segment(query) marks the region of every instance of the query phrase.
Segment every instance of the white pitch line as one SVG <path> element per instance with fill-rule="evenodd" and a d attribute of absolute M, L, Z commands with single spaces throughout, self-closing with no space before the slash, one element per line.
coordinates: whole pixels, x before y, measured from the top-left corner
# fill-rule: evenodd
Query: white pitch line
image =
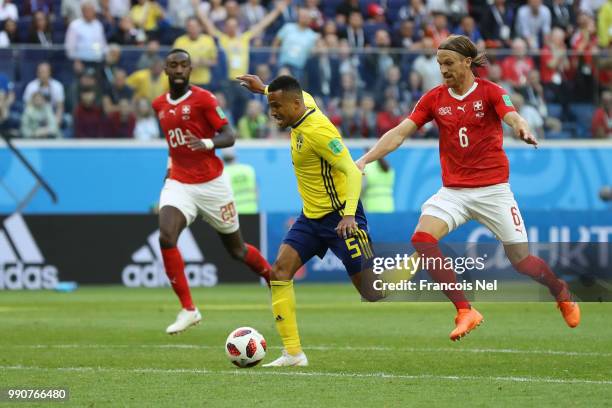
<path fill-rule="evenodd" d="M 431 379 L 431 380 L 470 381 L 474 380 L 531 383 L 576 384 L 612 385 L 612 380 L 594 380 L 574 378 L 567 379 L 544 377 L 511 377 L 497 376 L 493 377 L 479 376 L 452 376 L 427 374 L 409 375 L 385 373 L 384 372 L 374 373 L 323 372 L 307 371 L 274 371 L 265 369 L 243 370 L 173 369 L 151 368 L 132 368 L 86 367 L 45 367 L 16 365 L 18 366 L 0 366 L 1 370 L 30 371 L 53 371 L 86 372 L 148 373 L 163 374 L 187 374 L 210 375 L 227 375 L 276 376 L 354 378 L 361 378 L 415 380 Z"/>
<path fill-rule="evenodd" d="M 393 351 L 433 353 L 440 352 L 469 353 L 480 353 L 485 354 L 489 353 L 510 354 L 524 354 L 547 355 L 572 356 L 581 357 L 612 357 L 612 353 L 555 350 L 537 349 L 532 350 L 512 349 L 451 348 L 451 347 L 430 348 L 398 347 L 374 346 L 362 346 L 319 345 L 304 347 L 305 350 L 326 351 Z M 4 345 L 4 347 L 9 347 L 39 349 L 51 348 L 66 349 L 81 349 L 144 348 L 179 349 L 224 349 L 219 346 L 189 344 L 129 345 L 95 344 L 37 344 L 35 345 Z M 272 349 L 280 349 L 283 347 L 277 346 L 268 346 Z"/>

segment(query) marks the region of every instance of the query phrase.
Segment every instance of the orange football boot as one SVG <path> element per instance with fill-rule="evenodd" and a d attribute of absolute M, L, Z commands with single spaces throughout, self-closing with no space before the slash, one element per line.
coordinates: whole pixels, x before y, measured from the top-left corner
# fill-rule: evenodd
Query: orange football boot
<path fill-rule="evenodd" d="M 564 288 L 557 297 L 557 306 L 561 313 L 566 323 L 570 328 L 574 328 L 578 326 L 580 322 L 581 315 L 579 306 L 576 302 L 572 301 L 570 292 L 567 283 L 561 280 Z"/>
<path fill-rule="evenodd" d="M 456 328 L 450 333 L 450 338 L 453 342 L 459 340 L 473 330 L 483 322 L 483 317 L 476 309 L 473 308 L 469 309 L 459 309 L 456 316 L 455 321 Z"/>

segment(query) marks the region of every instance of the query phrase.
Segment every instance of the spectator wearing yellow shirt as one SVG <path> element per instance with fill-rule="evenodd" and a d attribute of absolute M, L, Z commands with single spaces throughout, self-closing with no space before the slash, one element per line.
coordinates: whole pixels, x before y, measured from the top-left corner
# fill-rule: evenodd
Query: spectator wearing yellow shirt
<path fill-rule="evenodd" d="M 198 17 L 206 29 L 210 34 L 218 39 L 220 46 L 225 53 L 228 67 L 227 78 L 223 85 L 223 91 L 227 95 L 229 105 L 234 108 L 233 113 L 235 117 L 241 117 L 244 111 L 245 106 L 250 97 L 249 93 L 242 88 L 236 78 L 249 72 L 249 59 L 250 43 L 251 39 L 260 35 L 286 8 L 289 0 L 283 0 L 276 3 L 276 7 L 260 21 L 245 32 L 241 32 L 239 21 L 233 17 L 229 17 L 225 22 L 223 26 L 223 31 L 219 31 L 213 23 L 202 10 L 198 9 Z"/>
<path fill-rule="evenodd" d="M 210 88 L 211 75 L 210 68 L 217 64 L 217 49 L 214 40 L 211 36 L 202 33 L 202 28 L 199 21 L 196 17 L 191 17 L 187 19 L 186 28 L 187 33 L 175 40 L 173 47 L 183 49 L 190 54 L 192 63 L 191 82 L 199 87 Z"/>
<path fill-rule="evenodd" d="M 160 4 L 153 0 L 138 0 L 137 4 L 132 7 L 130 11 L 130 15 L 136 27 L 144 30 L 149 38 L 156 37 L 159 27 L 159 21 L 164 18 L 164 11 Z"/>
<path fill-rule="evenodd" d="M 599 44 L 602 48 L 606 48 L 612 45 L 612 0 L 608 0 L 599 10 L 597 20 L 598 30 L 597 28 L 598 34 Z"/>
<path fill-rule="evenodd" d="M 164 67 L 164 61 L 159 57 L 154 60 L 149 68 L 138 70 L 132 73 L 126 80 L 127 85 L 134 90 L 134 99 L 145 98 L 150 102 L 160 95 L 168 91 L 168 79 L 163 69 Z"/>

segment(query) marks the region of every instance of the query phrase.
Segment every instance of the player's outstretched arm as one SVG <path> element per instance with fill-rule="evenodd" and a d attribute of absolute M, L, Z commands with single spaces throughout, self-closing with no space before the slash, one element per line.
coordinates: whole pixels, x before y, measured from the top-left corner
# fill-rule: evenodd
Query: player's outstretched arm
<path fill-rule="evenodd" d="M 282 0 L 277 2 L 273 10 L 266 15 L 260 22 L 252 26 L 250 30 L 252 37 L 257 37 L 287 8 L 291 0 Z"/>
<path fill-rule="evenodd" d="M 535 136 L 531 131 L 528 124 L 517 112 L 513 111 L 506 114 L 503 118 L 504 122 L 513 128 L 515 135 L 526 143 L 533 145 L 537 148 L 538 142 Z"/>
<path fill-rule="evenodd" d="M 362 172 L 368 163 L 373 162 L 395 150 L 402 144 L 404 140 L 412 135 L 418 128 L 416 124 L 410 119 L 405 119 L 397 126 L 385 133 L 369 151 L 356 161 L 357 166 Z"/>
<path fill-rule="evenodd" d="M 203 9 L 199 8 L 200 2 L 199 0 L 192 0 L 192 6 L 195 11 L 196 16 L 202 24 L 206 30 L 209 35 L 215 37 L 219 37 L 222 33 L 216 29 L 215 25 L 210 21 Z"/>
<path fill-rule="evenodd" d="M 236 137 L 236 133 L 232 126 L 228 124 L 221 127 L 218 132 L 216 136 L 212 139 L 214 144 L 214 148 L 225 148 L 233 146 L 235 143 Z"/>
<path fill-rule="evenodd" d="M 213 149 L 230 147 L 235 144 L 235 132 L 230 125 L 223 125 L 219 130 L 217 134 L 214 138 L 209 138 L 201 139 L 191 133 L 189 129 L 187 129 L 185 139 L 187 140 L 187 144 L 190 149 L 194 151 L 205 150 L 213 150 Z"/>
<path fill-rule="evenodd" d="M 246 74 L 235 78 L 240 81 L 240 85 L 246 88 L 253 93 L 258 93 L 267 95 L 267 86 L 263 82 L 257 75 Z M 316 102 L 312 96 L 307 91 L 302 90 L 303 97 L 305 106 L 310 109 L 314 108 L 318 108 Z"/>
<path fill-rule="evenodd" d="M 257 75 L 246 74 L 236 77 L 237 80 L 240 81 L 240 85 L 244 87 L 250 91 L 250 92 L 255 93 L 264 94 L 266 86 L 263 82 Z"/>

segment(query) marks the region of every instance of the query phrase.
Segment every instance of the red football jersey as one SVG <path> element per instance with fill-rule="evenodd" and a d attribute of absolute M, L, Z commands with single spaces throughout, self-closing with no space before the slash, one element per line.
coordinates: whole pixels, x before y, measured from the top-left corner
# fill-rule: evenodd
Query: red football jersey
<path fill-rule="evenodd" d="M 420 99 L 409 117 L 419 128 L 434 119 L 439 129 L 439 150 L 442 172 L 443 185 L 447 187 L 479 187 L 508 182 L 509 166 L 508 160 L 502 148 L 503 142 L 502 125 L 501 121 L 504 115 L 515 110 L 508 95 L 499 85 L 477 77 L 475 82 L 465 95 L 459 96 L 444 84 L 432 89 Z"/>
<path fill-rule="evenodd" d="M 223 168 L 223 163 L 215 154 L 214 150 L 204 151 L 193 151 L 187 146 L 186 135 L 188 130 L 198 138 L 213 138 L 219 129 L 228 122 L 214 95 L 208 91 L 192 85 L 190 90 L 179 99 L 173 100 L 168 92 L 158 97 L 153 101 L 152 106 L 156 113 L 169 147 L 169 153 L 172 163 L 169 177 L 181 182 L 191 184 L 202 183 L 216 178 L 222 174 Z"/>

